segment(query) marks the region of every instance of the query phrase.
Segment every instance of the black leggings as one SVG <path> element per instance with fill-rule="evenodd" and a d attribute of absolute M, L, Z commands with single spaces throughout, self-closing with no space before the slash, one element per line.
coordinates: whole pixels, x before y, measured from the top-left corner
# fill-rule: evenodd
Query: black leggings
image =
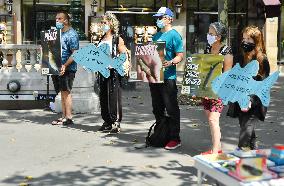
<path fill-rule="evenodd" d="M 238 147 L 247 147 L 251 149 L 252 150 L 256 148 L 256 139 L 255 128 L 258 121 L 258 118 L 253 115 L 249 112 L 240 112 L 239 117 L 240 131 L 239 136 L 239 140 Z"/>
<path fill-rule="evenodd" d="M 99 75 L 99 80 L 100 90 L 99 97 L 100 95 L 101 114 L 102 118 L 106 123 L 110 125 L 117 121 L 121 122 L 122 118 L 122 114 L 121 93 L 121 78 L 117 71 L 111 68 L 110 73 L 110 77 L 106 78 L 105 78 L 101 75 Z"/>

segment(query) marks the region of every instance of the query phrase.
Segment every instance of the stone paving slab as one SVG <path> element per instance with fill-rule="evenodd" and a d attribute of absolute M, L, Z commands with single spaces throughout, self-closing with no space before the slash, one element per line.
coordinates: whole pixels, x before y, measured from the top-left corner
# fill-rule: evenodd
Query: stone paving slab
<path fill-rule="evenodd" d="M 40 186 L 55 185 L 63 186 L 76 185 L 156 185 L 196 185 L 196 171 L 193 165 L 193 156 L 207 150 L 210 146 L 210 131 L 202 107 L 181 105 L 181 131 L 182 147 L 173 151 L 155 148 L 135 149 L 135 146 L 143 144 L 148 129 L 154 120 L 152 111 L 148 86 L 144 84 L 138 84 L 136 91 L 123 91 L 123 110 L 124 116 L 122 124 L 122 132 L 117 135 L 104 134 L 96 132 L 102 123 L 100 113 L 74 115 L 75 125 L 70 127 L 53 126 L 49 123 L 59 116 L 55 113 L 39 110 L 0 110 L 0 185 L 7 186 L 23 183 Z M 283 134 L 284 130 L 283 78 L 282 76 L 272 90 L 272 102 L 265 122 L 260 122 L 256 130 L 258 137 L 258 143 L 261 148 L 269 148 L 274 144 L 284 144 Z M 237 120 L 226 117 L 224 111 L 221 117 L 222 141 L 224 150 L 231 151 L 237 146 L 239 128 Z M 208 178 L 203 185 L 215 185 L 215 181 Z M 26 175 L 33 177 L 30 181 L 25 180 Z"/>

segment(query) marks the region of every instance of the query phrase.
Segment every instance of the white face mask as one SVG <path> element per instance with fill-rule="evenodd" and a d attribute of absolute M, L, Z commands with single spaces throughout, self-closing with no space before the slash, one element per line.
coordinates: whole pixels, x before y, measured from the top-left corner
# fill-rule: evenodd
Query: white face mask
<path fill-rule="evenodd" d="M 110 26 L 106 24 L 105 25 L 104 24 L 102 28 L 103 32 L 107 33 L 106 32 L 110 29 Z"/>
<path fill-rule="evenodd" d="M 207 39 L 208 43 L 210 46 L 217 41 L 216 36 L 213 36 L 209 34 L 207 34 Z"/>

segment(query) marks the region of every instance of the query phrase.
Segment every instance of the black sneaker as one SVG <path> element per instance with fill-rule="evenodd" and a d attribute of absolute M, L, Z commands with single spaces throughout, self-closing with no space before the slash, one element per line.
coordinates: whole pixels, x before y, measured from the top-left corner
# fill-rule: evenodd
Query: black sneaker
<path fill-rule="evenodd" d="M 110 132 L 112 134 L 120 133 L 121 129 L 120 127 L 120 123 L 119 122 L 115 122 L 112 126 L 112 128 Z"/>
<path fill-rule="evenodd" d="M 101 132 L 108 132 L 112 130 L 112 125 L 108 124 L 109 123 L 104 122 L 102 126 L 100 127 L 98 131 Z"/>
<path fill-rule="evenodd" d="M 62 124 L 65 126 L 69 125 L 73 125 L 74 123 L 72 119 L 67 119 L 62 121 L 64 122 Z"/>

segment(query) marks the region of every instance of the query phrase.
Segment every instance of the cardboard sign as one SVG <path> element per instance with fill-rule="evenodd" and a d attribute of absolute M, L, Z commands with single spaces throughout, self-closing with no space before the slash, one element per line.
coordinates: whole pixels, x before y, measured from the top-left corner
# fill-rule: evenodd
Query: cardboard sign
<path fill-rule="evenodd" d="M 90 44 L 85 47 L 83 47 L 76 51 L 72 56 L 73 60 L 78 64 L 84 66 L 82 67 L 93 72 L 98 72 L 106 78 L 110 77 L 110 70 L 108 69 L 112 68 L 116 69 L 118 73 L 122 76 L 124 76 L 124 74 L 123 63 L 126 61 L 127 57 L 125 53 L 121 54 L 117 57 L 112 58 L 110 54 L 110 48 L 108 44 L 104 43 L 98 47 L 93 44 Z"/>
<path fill-rule="evenodd" d="M 211 81 L 221 74 L 222 72 L 222 65 L 224 60 L 224 56 L 220 55 L 204 54 L 194 54 L 189 57 L 188 56 L 185 65 L 183 80 L 182 85 L 182 89 L 181 93 L 186 95 L 199 97 L 218 98 L 218 96 L 212 91 L 211 86 Z"/>
<path fill-rule="evenodd" d="M 250 62 L 242 69 L 238 63 L 230 70 L 222 74 L 212 81 L 212 89 L 222 100 L 223 104 L 227 105 L 229 101 L 233 103 L 237 101 L 242 109 L 248 109 L 250 100 L 250 95 L 255 95 L 259 97 L 263 105 L 267 107 L 270 101 L 270 90 L 272 86 L 278 78 L 279 72 L 274 73 L 262 81 L 257 81 L 253 79 L 253 76 L 256 76 L 258 72 L 259 66 L 258 61 L 254 60 Z"/>
<path fill-rule="evenodd" d="M 42 31 L 41 34 L 42 55 L 42 74 L 48 74 L 59 75 L 62 63 L 61 62 L 62 51 L 61 46 L 61 32 L 60 30 L 55 28 L 51 28 L 50 30 Z"/>
<path fill-rule="evenodd" d="M 164 80 L 164 69 L 162 66 L 162 62 L 165 61 L 165 42 L 153 42 L 149 43 L 139 43 L 135 45 L 135 57 L 133 65 L 132 63 L 132 68 L 130 72 L 130 81 L 133 80 L 139 80 L 145 82 L 158 83 L 162 83 Z"/>

